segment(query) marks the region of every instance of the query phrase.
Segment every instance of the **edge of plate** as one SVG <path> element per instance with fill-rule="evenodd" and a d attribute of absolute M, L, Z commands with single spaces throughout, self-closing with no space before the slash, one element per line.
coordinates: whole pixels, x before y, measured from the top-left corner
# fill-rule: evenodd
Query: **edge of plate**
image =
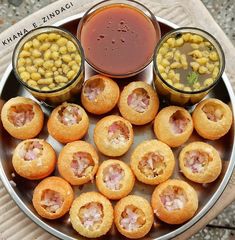
<path fill-rule="evenodd" d="M 235 164 L 235 161 L 231 160 L 235 158 L 235 148 L 233 142 L 233 146 L 229 163 L 228 168 L 222 181 L 217 190 L 212 197 L 196 216 L 180 227 L 173 231 L 164 235 L 154 239 L 155 240 L 164 240 L 173 238 L 182 233 L 188 229 L 200 220 L 213 206 L 218 200 L 224 191 L 232 175 Z M 51 227 L 35 215 L 25 204 L 19 197 L 16 193 L 14 189 L 7 178 L 3 169 L 2 164 L 0 164 L 0 177 L 7 191 L 8 191 L 12 198 L 21 210 L 32 220 L 38 225 L 45 230 L 51 234 L 59 238 L 66 240 L 75 240 L 75 238 L 67 236 L 67 235 L 59 231 L 52 227 Z M 221 76 L 225 84 L 231 100 L 231 105 L 234 116 L 235 110 L 235 96 L 232 87 L 228 78 L 225 73 Z M 64 24 L 72 21 L 82 17 L 84 13 L 80 13 L 75 15 L 68 17 L 53 24 L 53 26 L 60 26 Z M 0 82 L 0 94 L 1 94 L 6 81 L 7 81 L 8 77 L 12 70 L 12 64 L 10 64 L 6 70 Z M 179 26 L 171 22 L 160 17 L 156 17 L 158 21 L 173 28 L 178 28 Z M 233 131 L 235 134 L 235 127 Z M 234 127 L 234 121 L 233 124 Z"/>

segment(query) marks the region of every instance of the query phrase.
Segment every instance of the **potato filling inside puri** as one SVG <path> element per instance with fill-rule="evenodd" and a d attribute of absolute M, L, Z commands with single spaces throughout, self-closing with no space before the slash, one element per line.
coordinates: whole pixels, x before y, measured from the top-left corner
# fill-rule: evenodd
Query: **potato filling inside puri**
<path fill-rule="evenodd" d="M 26 161 L 31 161 L 37 159 L 42 156 L 43 149 L 43 145 L 38 141 L 28 141 L 27 143 L 26 141 L 20 150 L 19 155 L 20 153 L 21 158 L 25 160 Z"/>
<path fill-rule="evenodd" d="M 97 97 L 100 94 L 104 91 L 105 85 L 103 81 L 101 80 L 103 79 L 98 78 L 96 79 L 95 79 L 91 81 L 86 84 L 84 90 L 84 94 L 90 101 L 94 101 Z"/>
<path fill-rule="evenodd" d="M 95 165 L 91 155 L 89 153 L 85 152 L 77 152 L 73 154 L 73 158 L 71 162 L 71 167 L 73 172 L 76 177 L 83 177 L 88 175 L 91 174 L 92 170 L 93 170 L 94 166 Z"/>
<path fill-rule="evenodd" d="M 128 128 L 125 124 L 124 122 L 120 121 L 115 121 L 109 126 L 108 131 L 108 138 L 112 145 L 113 144 L 125 144 L 129 139 L 129 135 L 130 133 Z"/>
<path fill-rule="evenodd" d="M 34 115 L 33 106 L 29 104 L 18 104 L 14 106 L 11 106 L 9 110 L 8 111 L 8 119 L 13 125 L 17 127 L 21 127 L 30 122 L 31 122 L 34 117 Z"/>
<path fill-rule="evenodd" d="M 160 153 L 156 152 L 149 152 L 144 155 L 139 162 L 138 167 L 141 172 L 147 177 L 150 178 L 154 178 L 164 173 L 164 171 L 166 167 L 166 163 L 164 162 L 164 158 Z"/>
<path fill-rule="evenodd" d="M 179 187 L 175 186 L 169 186 L 165 189 L 164 189 L 160 195 L 161 202 L 168 211 L 173 211 L 183 209 L 187 201 L 187 197 L 183 189 Z"/>
<path fill-rule="evenodd" d="M 205 168 L 208 164 L 211 159 L 210 158 L 209 154 L 203 151 L 199 150 L 192 150 L 194 151 L 189 151 L 185 154 L 184 161 L 184 166 L 189 168 L 192 172 L 193 173 L 201 173 L 205 171 Z"/>
<path fill-rule="evenodd" d="M 76 106 L 69 105 L 65 107 L 63 106 L 58 112 L 58 118 L 60 122 L 67 126 L 72 126 L 70 125 L 78 124 L 82 119 L 81 113 L 78 107 Z"/>
<path fill-rule="evenodd" d="M 170 117 L 169 121 L 172 131 L 176 134 L 180 134 L 184 132 L 187 127 L 188 124 L 190 120 L 186 117 L 184 115 L 182 112 L 183 111 L 178 110 Z"/>
<path fill-rule="evenodd" d="M 223 117 L 223 110 L 220 106 L 213 104 L 208 103 L 203 106 L 202 110 L 206 115 L 208 120 L 215 122 L 216 122 L 220 121 Z"/>
<path fill-rule="evenodd" d="M 47 189 L 43 191 L 41 198 L 41 203 L 40 201 L 41 206 L 49 212 L 52 213 L 56 213 L 56 211 L 62 207 L 64 200 L 60 193 L 56 191 L 48 189 Z"/>
<path fill-rule="evenodd" d="M 120 190 L 122 186 L 122 184 L 121 183 L 125 175 L 125 173 L 124 171 L 119 164 L 113 164 L 111 165 L 106 167 L 103 172 L 103 180 L 107 188 L 111 189 L 112 190 Z"/>
<path fill-rule="evenodd" d="M 140 209 L 132 205 L 127 205 L 121 215 L 120 222 L 120 226 L 121 224 L 122 228 L 128 231 L 135 231 L 137 230 L 145 224 L 146 220 L 144 212 Z"/>
<path fill-rule="evenodd" d="M 140 113 L 142 113 L 146 111 L 149 105 L 150 101 L 150 97 L 145 89 L 141 88 L 137 88 L 128 96 L 127 101 L 128 104 L 131 108 Z"/>
<path fill-rule="evenodd" d="M 80 208 L 78 215 L 81 222 L 85 228 L 90 230 L 93 231 L 99 229 L 103 221 L 104 214 L 103 211 L 103 205 L 97 202 L 92 202 L 90 203 L 89 203 Z"/>

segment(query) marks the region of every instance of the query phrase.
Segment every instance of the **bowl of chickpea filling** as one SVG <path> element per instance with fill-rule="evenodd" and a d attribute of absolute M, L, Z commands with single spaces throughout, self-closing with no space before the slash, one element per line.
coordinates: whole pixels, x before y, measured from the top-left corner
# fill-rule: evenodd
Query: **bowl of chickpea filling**
<path fill-rule="evenodd" d="M 13 55 L 13 67 L 15 75 L 21 84 L 36 98 L 40 101 L 50 106 L 55 106 L 61 104 L 62 102 L 70 100 L 80 92 L 84 79 L 84 54 L 80 42 L 70 33 L 62 28 L 49 26 L 51 27 L 41 27 L 31 31 L 20 40 L 15 48 Z"/>
<path fill-rule="evenodd" d="M 200 29 L 187 27 L 169 31 L 159 42 L 155 49 L 153 61 L 154 75 L 154 86 L 158 93 L 167 99 L 172 103 L 179 105 L 192 105 L 198 102 L 207 95 L 207 94 L 219 81 L 224 70 L 225 64 L 225 59 L 223 51 L 217 40 L 210 34 Z"/>

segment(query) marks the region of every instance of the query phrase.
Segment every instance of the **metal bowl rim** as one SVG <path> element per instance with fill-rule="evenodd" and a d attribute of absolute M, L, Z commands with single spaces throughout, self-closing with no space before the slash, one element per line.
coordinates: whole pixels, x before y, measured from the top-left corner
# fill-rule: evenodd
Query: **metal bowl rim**
<path fill-rule="evenodd" d="M 190 220 L 175 230 L 157 238 L 152 239 L 155 240 L 163 240 L 170 239 L 184 232 L 198 222 L 213 206 L 217 201 L 221 195 L 224 191 L 232 175 L 235 164 L 235 161 L 232 161 L 233 158 L 235 158 L 235 152 L 234 141 L 233 146 L 227 170 L 223 179 L 220 185 L 211 198 L 203 208 Z M 9 181 L 3 169 L 1 155 L 0 157 L 0 177 L 6 189 L 12 198 L 21 210 L 33 221 L 42 228 L 51 234 L 61 239 L 68 240 L 75 240 L 75 238 L 69 236 L 61 232 L 50 226 L 34 214 L 25 204 L 17 194 L 12 186 Z M 225 72 L 222 76 L 222 78 L 227 90 L 231 101 L 231 106 L 234 115 L 235 109 L 235 96 L 232 87 L 228 78 Z M 70 22 L 80 18 L 83 16 L 84 12 L 69 17 L 59 21 L 52 25 L 55 26 L 59 26 Z M 12 70 L 12 64 L 10 64 L 4 74 L 0 82 L 0 96 L 5 84 Z M 176 24 L 172 23 L 169 21 L 159 17 L 156 17 L 159 22 L 173 28 L 179 28 Z M 235 136 L 235 127 L 233 131 L 233 136 Z M 234 127 L 234 121 L 233 124 Z"/>

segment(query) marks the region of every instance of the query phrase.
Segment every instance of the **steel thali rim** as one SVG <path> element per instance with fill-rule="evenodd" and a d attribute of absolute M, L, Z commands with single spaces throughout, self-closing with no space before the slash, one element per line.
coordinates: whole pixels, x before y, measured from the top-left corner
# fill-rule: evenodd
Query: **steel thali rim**
<path fill-rule="evenodd" d="M 164 240 L 173 238 L 182 233 L 191 227 L 201 219 L 213 206 L 217 201 L 225 189 L 232 175 L 235 164 L 233 160 L 235 157 L 235 153 L 234 142 L 229 163 L 225 175 L 218 188 L 214 193 L 210 200 L 206 203 L 204 207 L 190 220 L 175 230 L 164 235 L 153 239 L 154 240 Z M 31 211 L 17 194 L 12 186 L 9 181 L 4 171 L 2 164 L 2 159 L 0 159 L 0 177 L 5 187 L 12 198 L 21 210 L 33 221 L 42 228 L 51 234 L 61 239 L 68 240 L 75 240 L 75 238 L 69 236 L 48 225 Z M 222 77 L 230 98 L 232 111 L 235 113 L 235 96 L 232 87 L 228 78 L 225 72 Z M 0 96 L 5 85 L 12 70 L 12 65 L 10 64 L 4 74 L 0 82 Z M 80 18 L 82 17 L 84 13 L 80 13 L 57 22 L 52 26 L 60 26 Z M 161 23 L 173 28 L 179 28 L 176 24 L 172 23 L 169 21 L 159 17 L 156 19 Z M 235 135 L 234 128 L 233 129 L 233 136 Z M 1 147 L 0 151 L 4 151 Z M 234 127 L 234 122 L 232 126 Z"/>

